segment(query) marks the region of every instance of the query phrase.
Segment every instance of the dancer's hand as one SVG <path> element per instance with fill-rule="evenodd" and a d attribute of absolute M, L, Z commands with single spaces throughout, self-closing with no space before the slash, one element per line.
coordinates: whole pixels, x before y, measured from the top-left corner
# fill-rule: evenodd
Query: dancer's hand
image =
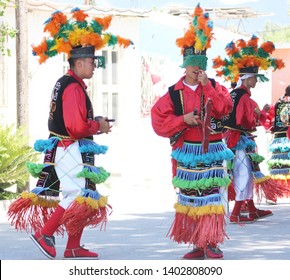
<path fill-rule="evenodd" d="M 208 81 L 209 81 L 207 75 L 205 71 L 201 70 L 199 70 L 198 76 L 198 80 L 201 84 L 203 86 L 207 85 Z"/>
<path fill-rule="evenodd" d="M 107 134 L 112 131 L 111 130 L 112 127 L 108 121 L 108 118 L 106 117 L 104 118 L 99 118 L 98 123 L 99 121 L 100 128 L 99 126 L 99 130 L 101 133 L 105 133 Z"/>
<path fill-rule="evenodd" d="M 263 108 L 264 111 L 268 112 L 270 109 L 270 105 L 269 104 L 265 104 Z"/>
<path fill-rule="evenodd" d="M 200 122 L 200 117 L 197 115 L 193 113 L 195 112 L 190 112 L 190 113 L 183 115 L 184 122 L 188 124 L 189 125 L 193 126 L 197 126 Z"/>

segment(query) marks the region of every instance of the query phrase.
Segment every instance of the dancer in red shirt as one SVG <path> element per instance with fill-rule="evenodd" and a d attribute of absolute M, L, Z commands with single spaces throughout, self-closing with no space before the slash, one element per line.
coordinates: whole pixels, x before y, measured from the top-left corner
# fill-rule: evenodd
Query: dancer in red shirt
<path fill-rule="evenodd" d="M 62 12 L 56 11 L 47 22 L 44 30 L 49 31 L 51 37 L 45 38 L 39 46 L 33 46 L 34 54 L 38 56 L 40 64 L 50 57 L 62 52 L 67 55 L 70 68 L 67 73 L 56 82 L 51 97 L 50 109 L 48 121 L 49 139 L 36 141 L 34 147 L 37 151 L 45 153 L 43 165 L 28 164 L 29 171 L 38 179 L 35 189 L 30 192 L 24 192 L 19 199 L 10 206 L 8 214 L 12 224 L 19 230 L 34 231 L 31 238 L 38 247 L 48 258 L 52 259 L 56 257 L 55 241 L 54 234 L 62 234 L 67 231 L 68 239 L 64 255 L 64 259 L 98 259 L 98 254 L 81 247 L 80 242 L 84 227 L 101 225 L 107 221 L 107 214 L 111 208 L 107 203 L 107 197 L 101 196 L 95 185 L 103 182 L 111 175 L 101 167 L 95 167 L 95 155 L 105 154 L 108 147 L 94 143 L 93 135 L 111 132 L 111 126 L 107 117 L 95 117 L 90 99 L 86 91 L 87 87 L 83 80 L 92 78 L 96 67 L 104 67 L 104 57 L 95 56 L 95 49 L 100 49 L 108 44 L 112 45 L 117 44 L 127 47 L 132 41 L 107 33 L 102 35 L 102 31 L 109 27 L 112 17 L 96 18 L 89 23 L 85 20 L 88 15 L 81 10 L 77 8 L 72 11 L 72 19 L 68 20 Z M 60 191 L 62 195 L 61 201 L 59 197 Z"/>
<path fill-rule="evenodd" d="M 217 68 L 218 75 L 224 76 L 226 80 L 233 82 L 237 82 L 237 86 L 231 92 L 234 108 L 225 121 L 225 137 L 227 145 L 235 154 L 233 161 L 233 165 L 232 174 L 235 193 L 235 204 L 230 217 L 230 221 L 234 223 L 247 222 L 252 222 L 257 219 L 264 218 L 272 214 L 271 210 L 265 210 L 257 209 L 253 201 L 254 191 L 254 187 L 259 200 L 263 196 L 274 201 L 280 192 L 280 186 L 273 181 L 270 176 L 266 176 L 260 171 L 259 164 L 265 159 L 257 153 L 257 149 L 253 134 L 256 130 L 256 127 L 265 123 L 270 106 L 266 104 L 261 111 L 259 106 L 251 97 L 251 89 L 255 87 L 258 79 L 265 81 L 269 80 L 264 75 L 258 73 L 259 68 L 266 68 L 273 66 L 274 70 L 282 68 L 285 64 L 280 60 L 269 57 L 274 49 L 273 42 L 265 42 L 259 48 L 257 36 L 253 36 L 248 42 L 241 39 L 236 42 L 232 42 L 227 45 L 226 51 L 230 58 L 223 60 L 219 57 L 214 60 L 214 68 Z M 244 216 L 240 215 L 242 203 L 246 200 L 250 216 Z"/>
<path fill-rule="evenodd" d="M 212 25 L 207 13 L 204 14 L 199 4 L 194 11 L 193 18 L 184 37 L 177 39 L 177 44 L 182 50 L 184 61 L 181 67 L 185 68 L 185 75 L 174 85 L 169 88 L 168 92 L 157 101 L 151 111 L 153 130 L 160 136 L 170 138 L 172 147 L 172 159 L 173 185 L 177 191 L 178 200 L 175 206 L 176 213 L 174 221 L 168 234 L 175 242 L 191 244 L 194 248 L 182 257 L 185 259 L 223 259 L 223 253 L 219 247 L 226 237 L 224 216 L 226 212 L 225 206 L 226 188 L 230 182 L 226 172 L 225 161 L 233 158 L 233 154 L 226 146 L 223 140 L 221 119 L 232 110 L 232 102 L 228 90 L 213 79 L 209 79 L 206 73 L 207 60 L 206 49 L 210 46 Z M 198 46 L 202 39 L 204 45 Z M 194 34 L 201 34 L 203 39 Z"/>

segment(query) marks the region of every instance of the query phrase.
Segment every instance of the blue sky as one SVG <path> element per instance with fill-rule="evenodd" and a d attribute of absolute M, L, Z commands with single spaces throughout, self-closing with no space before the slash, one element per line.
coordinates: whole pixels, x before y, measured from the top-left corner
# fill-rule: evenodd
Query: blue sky
<path fill-rule="evenodd" d="M 290 25 L 290 18 L 288 15 L 288 4 L 289 0 L 228 0 L 205 0 L 201 1 L 183 0 L 96 0 L 96 5 L 101 5 L 112 6 L 120 8 L 131 8 L 150 9 L 154 7 L 161 9 L 164 7 L 171 5 L 176 5 L 190 7 L 195 7 L 199 1 L 202 7 L 214 8 L 215 7 L 227 8 L 231 7 L 247 7 L 253 10 L 262 13 L 274 14 L 273 15 L 267 16 L 251 19 L 244 19 L 242 24 L 243 25 L 239 27 L 244 31 L 251 34 L 262 32 L 266 22 L 273 22 L 283 26 Z M 221 21 L 214 23 L 222 27 L 225 23 Z"/>

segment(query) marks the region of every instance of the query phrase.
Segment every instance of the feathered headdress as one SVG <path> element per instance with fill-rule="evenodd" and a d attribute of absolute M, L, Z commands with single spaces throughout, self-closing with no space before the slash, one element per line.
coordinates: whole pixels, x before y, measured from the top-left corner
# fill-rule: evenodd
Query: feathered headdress
<path fill-rule="evenodd" d="M 223 59 L 219 56 L 213 59 L 213 68 L 217 69 L 217 76 L 223 76 L 226 81 L 237 82 L 241 74 L 246 74 L 251 73 L 255 74 L 259 77 L 261 81 L 267 81 L 268 79 L 262 74 L 258 74 L 258 70 L 266 70 L 270 68 L 274 71 L 282 68 L 286 65 L 284 63 L 281 59 L 273 58 L 272 59 L 271 55 L 275 49 L 273 42 L 269 41 L 264 42 L 258 47 L 258 42 L 259 38 L 253 35 L 250 40 L 246 41 L 244 39 L 240 39 L 235 42 L 230 42 L 225 48 L 228 58 Z"/>
<path fill-rule="evenodd" d="M 210 19 L 208 13 L 203 13 L 203 10 L 198 3 L 192 15 L 192 20 L 189 25 L 183 37 L 176 39 L 176 45 L 181 48 L 181 52 L 184 58 L 183 65 L 180 67 L 185 67 L 188 65 L 199 66 L 205 70 L 207 62 L 206 50 L 211 47 L 211 41 L 213 37 L 213 32 L 212 34 L 213 27 L 213 23 Z"/>
<path fill-rule="evenodd" d="M 38 46 L 32 45 L 33 55 L 39 56 L 39 62 L 40 64 L 44 62 L 49 58 L 61 53 L 67 54 L 68 59 L 70 56 L 70 51 L 75 47 L 94 46 L 95 50 L 99 50 L 107 46 L 113 46 L 117 44 L 125 48 L 132 44 L 132 41 L 112 34 L 108 32 L 105 32 L 111 24 L 112 16 L 107 16 L 102 18 L 96 17 L 89 21 L 87 21 L 88 14 L 78 8 L 74 8 L 71 12 L 73 16 L 69 19 L 66 18 L 68 17 L 59 10 L 53 13 L 51 17 L 45 22 L 44 31 L 49 33 L 49 36 L 44 38 Z"/>

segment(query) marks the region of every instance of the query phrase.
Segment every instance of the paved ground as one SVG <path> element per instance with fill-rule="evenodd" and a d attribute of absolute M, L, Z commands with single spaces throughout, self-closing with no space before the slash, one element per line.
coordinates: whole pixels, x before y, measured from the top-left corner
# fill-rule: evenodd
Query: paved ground
<path fill-rule="evenodd" d="M 109 188 L 110 202 L 114 208 L 105 231 L 99 231 L 99 229 L 86 229 L 82 241 L 89 249 L 97 251 L 101 260 L 176 260 L 189 250 L 187 245 L 173 243 L 166 235 L 174 215 L 173 205 L 175 201 L 174 191 L 169 187 L 158 188 L 149 184 L 141 186 L 136 185 L 128 187 L 122 186 Z M 271 209 L 275 215 L 244 226 L 228 223 L 227 232 L 229 239 L 225 241 L 221 248 L 224 252 L 225 260 L 290 260 L 290 200 L 278 201 L 277 205 L 268 205 L 261 203 L 259 207 L 263 209 Z M 3 209 L 0 215 L 0 260 L 42 260 L 46 259 L 30 239 L 28 234 L 24 232 L 18 232 L 8 224 Z M 57 259 L 62 259 L 66 238 L 56 237 Z"/>

